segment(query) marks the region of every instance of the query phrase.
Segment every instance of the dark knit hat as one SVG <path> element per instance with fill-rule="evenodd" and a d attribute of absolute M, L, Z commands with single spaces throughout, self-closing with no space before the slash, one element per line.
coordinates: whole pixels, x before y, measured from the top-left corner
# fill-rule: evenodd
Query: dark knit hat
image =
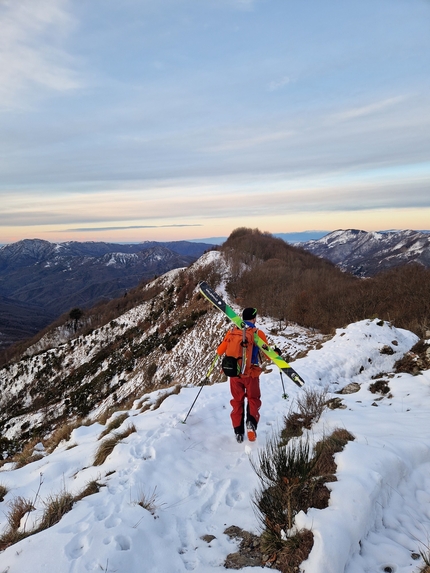
<path fill-rule="evenodd" d="M 256 318 L 257 314 L 257 309 L 255 308 L 248 307 L 243 310 L 242 316 L 243 320 L 252 320 Z"/>

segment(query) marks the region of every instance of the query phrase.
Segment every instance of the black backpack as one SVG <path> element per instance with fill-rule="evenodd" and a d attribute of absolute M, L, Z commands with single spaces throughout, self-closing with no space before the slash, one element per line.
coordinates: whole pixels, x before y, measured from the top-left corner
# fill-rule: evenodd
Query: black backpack
<path fill-rule="evenodd" d="M 221 367 L 225 375 L 229 377 L 236 377 L 240 376 L 241 372 L 241 367 L 238 358 L 230 356 L 224 356 L 222 362 Z"/>

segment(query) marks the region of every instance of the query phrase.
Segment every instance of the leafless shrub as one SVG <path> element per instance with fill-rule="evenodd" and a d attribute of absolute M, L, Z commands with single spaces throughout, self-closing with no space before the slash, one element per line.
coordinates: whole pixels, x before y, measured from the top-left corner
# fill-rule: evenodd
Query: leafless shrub
<path fill-rule="evenodd" d="M 312 423 L 317 423 L 319 420 L 325 407 L 327 392 L 325 389 L 321 389 L 305 388 L 303 392 L 298 396 L 297 403 L 299 411 L 308 425 L 304 426 L 309 429 Z"/>

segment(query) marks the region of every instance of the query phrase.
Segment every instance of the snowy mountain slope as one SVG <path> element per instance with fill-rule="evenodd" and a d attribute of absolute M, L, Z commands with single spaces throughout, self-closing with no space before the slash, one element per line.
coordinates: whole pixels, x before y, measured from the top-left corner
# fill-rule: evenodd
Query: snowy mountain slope
<path fill-rule="evenodd" d="M 78 426 L 67 440 L 41 459 L 17 470 L 9 463 L 0 470 L 0 481 L 9 491 L 0 505 L 0 527 L 5 528 L 8 504 L 19 496 L 31 499 L 36 509 L 25 519 L 27 532 L 40 517 L 49 496 L 63 490 L 77 494 L 93 479 L 103 486 L 100 491 L 75 503 L 59 523 L 0 552 L 0 570 L 12 573 L 110 571 L 174 573 L 226 571 L 223 565 L 226 555 L 236 550 L 236 544 L 223 531 L 232 524 L 257 533 L 258 525 L 251 499 L 258 482 L 250 464 L 269 435 L 278 430 L 287 411 L 302 390 L 288 382 L 289 402 L 284 401 L 278 372 L 274 371 L 262 376 L 262 414 L 257 443 L 236 444 L 231 427 L 228 383 L 220 383 L 204 387 L 186 424 L 181 423 L 199 389 L 190 386 L 164 400 L 158 409 L 140 410 L 144 399 L 154 408 L 160 390 L 143 395 L 133 405 L 118 432 L 133 423 L 137 431 L 122 440 L 100 467 L 92 464 L 104 425 L 96 422 L 88 426 Z M 340 395 L 347 409 L 326 410 L 317 425 L 308 433 L 313 441 L 337 426 L 346 428 L 356 436 L 336 458 L 338 482 L 328 484 L 331 491 L 330 507 L 298 515 L 296 525 L 312 528 L 315 545 L 302 568 L 307 573 L 352 573 L 375 571 L 416 572 L 419 564 L 414 558 L 428 541 L 430 529 L 429 495 L 430 443 L 430 372 L 418 376 L 390 374 L 395 361 L 417 341 L 416 336 L 376 320 L 353 324 L 294 364 L 309 386 L 328 387 L 331 392 L 354 380 L 361 385 L 359 393 Z M 391 391 L 384 398 L 367 390 L 374 374 L 385 372 Z M 156 495 L 152 514 L 138 505 L 138 501 Z M 267 568 L 249 567 L 242 570 L 257 573 Z M 391 346 L 393 354 L 386 354 L 386 348 Z"/>
<path fill-rule="evenodd" d="M 0 247 L 0 292 L 2 312 L 0 316 L 0 349 L 37 332 L 59 316 L 75 307 L 89 308 L 101 300 L 116 298 L 142 281 L 164 273 L 171 269 L 186 266 L 204 253 L 212 245 L 185 241 L 176 241 L 165 243 L 149 242 L 137 244 L 120 244 L 100 242 L 79 242 L 51 243 L 40 239 L 26 240 Z M 33 308 L 38 308 L 40 316 L 46 315 L 42 325 Z M 20 306 L 29 308 L 27 314 L 21 311 Z"/>
<path fill-rule="evenodd" d="M 148 294 L 148 299 L 116 319 L 92 331 L 89 323 L 87 335 L 75 336 L 72 323 L 48 334 L 27 351 L 27 356 L 18 362 L 0 370 L 0 430 L 7 440 L 27 439 L 34 434 L 46 433 L 62 420 L 96 413 L 132 398 L 137 394 L 176 384 L 182 385 L 199 383 L 205 375 L 214 356 L 216 348 L 229 325 L 223 317 L 198 295 L 193 273 L 204 273 L 215 260 L 219 275 L 226 271 L 221 253 L 211 251 L 197 261 L 188 271 L 175 269 L 143 288 Z M 318 333 L 312 333 L 290 325 L 282 330 L 278 345 L 285 353 L 293 357 L 319 343 L 324 338 Z M 274 325 L 268 320 L 268 329 Z"/>
<path fill-rule="evenodd" d="M 302 247 L 315 255 L 329 260 L 343 269 L 360 276 L 371 276 L 381 271 L 404 264 L 414 262 L 430 267 L 430 234 L 426 232 L 409 230 L 399 231 L 369 232 L 358 230 L 350 229 L 348 230 L 339 230 L 332 232 L 320 239 L 301 243 Z"/>

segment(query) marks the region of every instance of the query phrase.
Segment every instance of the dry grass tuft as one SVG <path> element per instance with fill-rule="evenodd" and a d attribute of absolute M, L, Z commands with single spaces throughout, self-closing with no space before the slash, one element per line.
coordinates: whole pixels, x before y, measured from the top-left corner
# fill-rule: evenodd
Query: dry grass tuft
<path fill-rule="evenodd" d="M 44 530 L 58 523 L 64 515 L 72 509 L 74 501 L 73 497 L 68 491 L 63 491 L 57 494 L 49 496 L 45 504 L 43 515 L 37 528 L 37 532 Z"/>
<path fill-rule="evenodd" d="M 348 442 L 355 439 L 353 435 L 348 430 L 340 428 L 336 428 L 329 436 L 325 436 L 322 440 L 315 445 L 315 451 L 318 457 L 316 468 L 317 473 L 322 476 L 326 476 L 328 481 L 330 481 L 330 477 L 335 475 L 337 467 L 334 458 L 335 454 L 342 451 Z"/>
<path fill-rule="evenodd" d="M 9 504 L 10 509 L 7 515 L 8 526 L 6 530 L 0 537 L 0 551 L 1 551 L 29 536 L 49 528 L 59 522 L 64 515 L 72 509 L 74 503 L 82 499 L 87 496 L 98 492 L 103 485 L 94 480 L 88 483 L 81 493 L 74 497 L 68 491 L 63 491 L 57 494 L 49 496 L 44 503 L 45 507 L 41 518 L 37 526 L 29 531 L 25 531 L 25 524 L 21 529 L 21 524 L 24 516 L 35 509 L 31 501 L 21 497 L 14 498 Z"/>
<path fill-rule="evenodd" d="M 97 450 L 94 458 L 93 465 L 98 466 L 103 464 L 108 456 L 111 454 L 115 447 L 120 441 L 136 431 L 134 424 L 130 424 L 123 432 L 119 433 L 114 433 L 103 439 L 100 444 Z"/>
<path fill-rule="evenodd" d="M 143 413 L 151 409 L 151 404 L 147 398 L 146 400 L 142 402 L 142 404 L 140 408 L 140 413 Z"/>
<path fill-rule="evenodd" d="M 99 439 L 110 433 L 114 430 L 119 428 L 125 420 L 129 417 L 128 413 L 124 412 L 124 413 L 120 414 L 113 419 L 108 425 L 102 433 L 100 434 Z"/>
<path fill-rule="evenodd" d="M 170 396 L 175 394 L 179 394 L 181 390 L 181 386 L 177 384 L 174 388 L 166 392 L 162 393 L 160 393 L 151 410 L 155 410 L 159 408 L 164 401 L 166 399 Z"/>
<path fill-rule="evenodd" d="M 13 457 L 11 461 L 15 463 L 15 469 L 21 468 L 44 457 L 42 454 L 34 452 L 34 448 L 39 441 L 38 439 L 33 439 L 25 444 L 25 445 L 21 452 L 16 453 Z"/>
<path fill-rule="evenodd" d="M 8 491 L 7 487 L 2 484 L 0 484 L 0 502 L 4 501 L 5 496 L 7 495 Z"/>
<path fill-rule="evenodd" d="M 15 497 L 9 504 L 10 509 L 7 515 L 8 528 L 7 528 L 0 537 L 0 551 L 4 550 L 15 543 L 16 543 L 30 534 L 19 530 L 21 522 L 25 515 L 34 509 L 32 502 L 22 497 Z"/>
<path fill-rule="evenodd" d="M 98 416 L 96 421 L 100 423 L 102 425 L 106 425 L 108 419 L 118 410 L 117 406 L 111 406 L 103 409 L 103 410 Z"/>
<path fill-rule="evenodd" d="M 294 437 L 298 437 L 302 435 L 304 429 L 309 430 L 314 423 L 318 422 L 326 405 L 327 399 L 327 391 L 318 389 L 306 388 L 299 395 L 296 402 L 297 411 L 291 410 L 284 419 L 284 427 L 281 436 L 285 444 L 290 439 Z"/>
<path fill-rule="evenodd" d="M 75 502 L 79 501 L 88 496 L 98 493 L 103 486 L 104 488 L 103 484 L 101 484 L 95 480 L 90 480 L 81 492 L 74 497 Z"/>
<path fill-rule="evenodd" d="M 10 509 L 7 515 L 7 519 L 9 526 L 10 530 L 16 530 L 20 527 L 21 521 L 26 514 L 34 510 L 33 502 L 20 496 L 18 496 L 12 500 L 9 504 Z"/>
<path fill-rule="evenodd" d="M 20 541 L 29 535 L 24 532 L 16 530 L 8 529 L 0 536 L 0 551 L 3 551 L 12 545 Z"/>
<path fill-rule="evenodd" d="M 97 450 L 94 458 L 93 465 L 98 466 L 103 464 L 108 456 L 111 454 L 115 447 L 119 443 L 120 439 L 119 434 L 113 434 L 108 437 L 102 440 Z"/>
<path fill-rule="evenodd" d="M 61 442 L 66 442 L 70 440 L 71 435 L 72 431 L 78 427 L 78 422 L 73 423 L 66 423 L 59 425 L 49 437 L 44 442 L 45 449 L 48 453 L 52 453 Z"/>
<path fill-rule="evenodd" d="M 154 516 L 157 508 L 157 500 L 156 487 L 154 487 L 153 491 L 147 494 L 143 491 L 139 491 L 137 504 L 143 508 L 148 511 Z"/>
<path fill-rule="evenodd" d="M 299 567 L 301 563 L 307 559 L 313 547 L 313 533 L 308 530 L 301 530 L 295 535 L 287 540 L 283 548 L 278 552 L 274 566 L 283 573 L 297 573 L 300 569 Z"/>
<path fill-rule="evenodd" d="M 120 438 L 123 439 L 124 439 L 133 433 L 137 432 L 137 430 L 134 424 L 132 423 L 130 423 L 124 431 L 120 434 Z"/>

